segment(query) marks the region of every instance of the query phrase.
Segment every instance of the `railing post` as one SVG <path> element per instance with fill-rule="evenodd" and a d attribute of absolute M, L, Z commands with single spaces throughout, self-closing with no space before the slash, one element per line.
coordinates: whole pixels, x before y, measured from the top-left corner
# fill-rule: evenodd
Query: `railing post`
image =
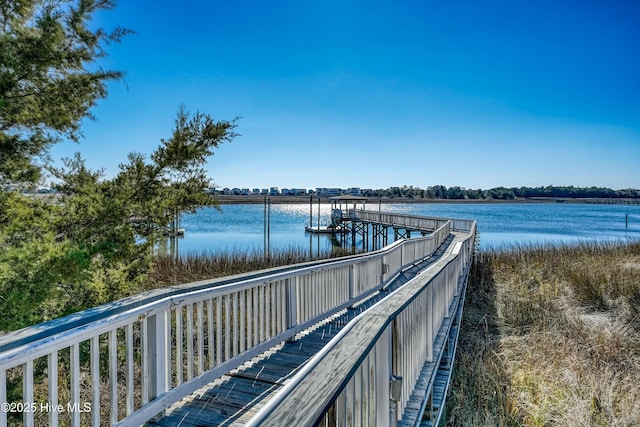
<path fill-rule="evenodd" d="M 392 376 L 392 340 L 391 327 L 389 324 L 379 338 L 377 343 L 374 348 L 375 354 L 375 380 L 376 400 L 375 404 L 376 412 L 375 425 L 380 426 L 388 426 L 391 418 L 391 402 L 389 382 Z"/>
<path fill-rule="evenodd" d="M 23 364 L 23 403 L 28 404 L 34 404 L 34 387 L 33 364 L 33 360 L 29 360 Z M 34 411 L 27 410 L 23 412 L 23 421 L 25 427 L 34 427 Z"/>
<path fill-rule="evenodd" d="M 348 285 L 349 293 L 349 301 L 353 300 L 356 296 L 356 265 L 352 263 L 349 267 Z"/>
<path fill-rule="evenodd" d="M 58 355 L 57 351 L 54 351 L 47 356 L 48 376 L 48 397 L 51 407 L 58 408 Z M 58 426 L 58 411 L 51 410 L 48 417 L 49 425 L 54 426 Z M 3 397 L 0 392 L 0 402 L 6 402 L 6 397 Z"/>
<path fill-rule="evenodd" d="M 381 265 L 380 272 L 381 272 L 380 279 L 380 284 L 383 284 L 385 280 L 385 276 L 389 271 L 389 266 L 386 262 L 385 257 L 384 255 L 380 257 L 381 261 Z"/>
<path fill-rule="evenodd" d="M 427 324 L 425 330 L 426 334 L 425 341 L 427 349 L 426 352 L 426 362 L 433 362 L 433 345 L 434 341 L 433 320 L 434 313 L 433 306 L 433 286 L 431 285 L 425 289 L 426 295 L 425 320 Z"/>
<path fill-rule="evenodd" d="M 147 352 L 149 359 L 149 402 L 167 391 L 169 387 L 169 361 L 168 356 L 169 352 L 168 341 L 168 311 L 164 311 L 148 317 L 147 324 L 148 347 Z"/>
<path fill-rule="evenodd" d="M 398 383 L 395 379 L 400 377 L 395 374 L 401 371 L 402 358 L 401 349 L 400 325 L 398 317 L 396 317 L 387 328 L 388 332 L 389 354 L 389 375 L 388 377 L 389 381 L 387 389 L 388 391 L 389 413 L 389 426 L 393 427 L 397 427 L 398 423 L 398 417 L 401 395 L 401 384 L 398 391 Z"/>
<path fill-rule="evenodd" d="M 6 370 L 0 370 L 0 404 L 7 402 L 6 381 Z M 0 410 L 0 427 L 7 427 L 7 411 Z"/>
<path fill-rule="evenodd" d="M 288 330 L 297 327 L 297 304 L 296 281 L 296 276 L 285 279 L 285 283 L 286 311 L 286 329 Z M 295 335 L 288 339 L 289 343 L 295 341 Z"/>

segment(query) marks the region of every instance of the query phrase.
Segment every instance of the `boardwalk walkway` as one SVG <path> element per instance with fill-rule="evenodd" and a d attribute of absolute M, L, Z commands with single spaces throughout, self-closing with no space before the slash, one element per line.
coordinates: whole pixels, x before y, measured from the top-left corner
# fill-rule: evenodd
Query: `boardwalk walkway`
<path fill-rule="evenodd" d="M 395 278 L 384 291 L 376 294 L 358 306 L 347 309 L 346 312 L 309 331 L 305 331 L 292 342 L 286 342 L 270 350 L 191 395 L 174 406 L 164 418 L 146 424 L 153 427 L 167 427 L 171 426 L 192 427 L 213 425 L 228 426 L 240 426 L 246 424 L 256 412 L 266 404 L 270 399 L 311 357 L 317 353 L 350 321 L 437 261 L 451 247 L 454 237 L 452 233 L 434 254 L 412 265 Z"/>
<path fill-rule="evenodd" d="M 0 402 L 35 405 L 46 401 L 53 407 L 78 408 L 90 404 L 92 411 L 0 413 L 0 427 L 20 425 L 121 426 L 183 426 L 240 425 L 265 426 L 342 425 L 415 426 L 427 421 L 437 426 L 450 375 L 468 273 L 477 240 L 475 220 L 422 217 L 392 213 L 335 209 L 332 213 L 348 232 L 351 243 L 370 238 L 384 241 L 381 249 L 357 255 L 175 286 L 120 300 L 0 336 Z M 386 245 L 389 231 L 393 229 L 395 242 Z M 417 230 L 421 236 L 410 238 L 410 230 Z"/>

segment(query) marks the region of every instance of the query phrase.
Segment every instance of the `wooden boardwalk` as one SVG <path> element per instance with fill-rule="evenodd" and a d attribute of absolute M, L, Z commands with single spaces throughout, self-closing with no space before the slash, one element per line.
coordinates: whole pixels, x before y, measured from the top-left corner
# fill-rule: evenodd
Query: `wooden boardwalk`
<path fill-rule="evenodd" d="M 366 253 L 173 286 L 140 294 L 0 336 L 0 402 L 35 404 L 42 401 L 65 408 L 90 403 L 94 411 L 60 415 L 55 411 L 48 413 L 48 426 L 189 426 L 236 425 L 296 427 L 306 425 L 376 425 L 384 427 L 406 422 L 412 426 L 424 422 L 438 423 L 451 372 L 464 291 L 477 240 L 475 220 L 422 217 L 375 211 L 334 209 L 333 214 L 348 228 L 351 242 L 370 237 L 382 241 L 379 249 Z M 33 411 L 26 411 L 19 416 L 26 427 L 43 424 Z M 0 411 L 0 427 L 13 426 L 19 417 Z M 388 245 L 385 238 L 392 229 L 395 241 Z M 418 230 L 422 236 L 410 238 L 410 230 Z"/>
<path fill-rule="evenodd" d="M 256 358 L 179 402 L 162 418 L 146 423 L 151 427 L 160 427 L 179 426 L 183 427 L 222 426 L 240 426 L 246 424 L 249 419 L 266 404 L 275 393 L 313 356 L 317 353 L 351 320 L 378 302 L 391 292 L 403 285 L 440 258 L 450 246 L 453 240 L 451 234 L 432 256 L 418 262 L 398 276 L 383 292 L 376 294 L 358 306 L 346 310 L 329 321 L 299 336 L 292 342 L 286 342 Z"/>

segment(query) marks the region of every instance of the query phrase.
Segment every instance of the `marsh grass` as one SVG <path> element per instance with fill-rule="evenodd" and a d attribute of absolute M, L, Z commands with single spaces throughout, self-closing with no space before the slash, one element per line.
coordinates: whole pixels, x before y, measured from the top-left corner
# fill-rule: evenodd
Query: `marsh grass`
<path fill-rule="evenodd" d="M 447 404 L 447 425 L 562 426 L 625 426 L 640 425 L 640 331 L 640 242 L 625 243 L 582 243 L 575 245 L 545 245 L 515 246 L 481 252 L 476 257 L 472 270 L 450 395 Z"/>
<path fill-rule="evenodd" d="M 216 252 L 212 251 L 195 252 L 176 257 L 170 256 L 158 256 L 155 261 L 154 266 L 145 286 L 149 289 L 232 275 L 305 262 L 342 256 L 351 254 L 349 250 L 335 249 L 328 251 L 322 251 L 311 254 L 306 250 L 296 247 L 272 250 L 267 257 L 262 250 L 245 250 L 223 251 Z"/>

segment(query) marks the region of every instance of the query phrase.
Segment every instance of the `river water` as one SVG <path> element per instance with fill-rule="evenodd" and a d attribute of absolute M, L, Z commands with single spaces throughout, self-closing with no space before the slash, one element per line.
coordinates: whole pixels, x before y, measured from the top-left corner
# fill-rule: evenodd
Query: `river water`
<path fill-rule="evenodd" d="M 471 219 L 478 220 L 481 249 L 513 244 L 540 243 L 564 243 L 597 240 L 640 240 L 640 205 L 610 205 L 555 203 L 446 203 L 417 204 L 382 204 L 382 211 L 415 215 Z M 185 237 L 177 240 L 177 251 L 181 254 L 206 251 L 262 251 L 265 247 L 265 217 L 268 217 L 268 244 L 271 249 L 300 248 L 313 251 L 330 249 L 332 244 L 328 235 L 312 235 L 304 230 L 311 220 L 317 226 L 319 216 L 321 225 L 328 225 L 331 208 L 330 204 L 312 205 L 302 204 L 271 204 L 269 215 L 264 205 L 246 204 L 221 205 L 222 212 L 207 207 L 194 214 L 183 215 L 180 226 L 185 229 Z M 366 206 L 371 210 L 378 210 L 379 204 Z"/>

